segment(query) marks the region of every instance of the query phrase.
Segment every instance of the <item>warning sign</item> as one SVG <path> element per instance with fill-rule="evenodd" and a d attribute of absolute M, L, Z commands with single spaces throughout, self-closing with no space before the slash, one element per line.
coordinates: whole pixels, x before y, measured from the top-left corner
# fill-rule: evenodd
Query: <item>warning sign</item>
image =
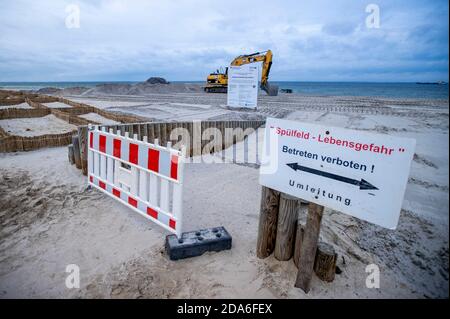
<path fill-rule="evenodd" d="M 230 66 L 229 69 L 228 81 L 227 98 L 227 105 L 230 107 L 253 108 L 257 108 L 258 84 L 258 67 L 253 65 L 245 65 L 241 66 Z"/>
<path fill-rule="evenodd" d="M 308 201 L 343 212 L 358 218 L 392 229 L 396 229 L 407 183 L 416 140 L 312 124 L 269 118 L 266 122 L 262 161 L 260 169 L 260 184 Z"/>

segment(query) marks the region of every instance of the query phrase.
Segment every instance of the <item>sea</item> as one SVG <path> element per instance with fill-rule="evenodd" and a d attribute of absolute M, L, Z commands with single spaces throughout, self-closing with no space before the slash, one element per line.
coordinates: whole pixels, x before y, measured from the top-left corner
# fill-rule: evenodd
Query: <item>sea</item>
<path fill-rule="evenodd" d="M 443 84 L 427 83 L 408 83 L 404 82 L 400 83 L 366 82 L 308 82 L 286 81 L 270 81 L 270 83 L 278 85 L 280 89 L 291 89 L 293 93 L 302 95 L 335 96 L 366 96 L 396 98 L 412 98 L 435 99 L 449 99 L 449 88 L 448 83 Z M 99 81 L 97 82 L 0 82 L 0 88 L 12 90 L 37 90 L 41 88 L 48 87 L 64 88 L 77 86 L 86 87 L 93 87 L 100 84 L 110 83 L 125 84 L 130 84 L 139 83 L 136 81 Z M 172 81 L 175 83 L 189 83 L 202 84 L 202 81 Z"/>

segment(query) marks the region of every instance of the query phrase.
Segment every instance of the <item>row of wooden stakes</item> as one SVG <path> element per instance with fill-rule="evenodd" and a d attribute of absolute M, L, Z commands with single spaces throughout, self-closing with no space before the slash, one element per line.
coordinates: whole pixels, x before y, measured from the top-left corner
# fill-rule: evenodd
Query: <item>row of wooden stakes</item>
<path fill-rule="evenodd" d="M 240 129 L 238 134 L 228 141 L 222 138 L 218 139 L 211 151 L 215 152 L 229 147 L 233 144 L 242 141 L 251 133 L 255 130 L 264 125 L 265 121 L 259 120 L 224 121 L 218 120 L 216 121 L 161 122 L 131 123 L 112 125 L 100 125 L 101 128 L 105 128 L 107 131 L 112 130 L 115 135 L 119 130 L 123 136 L 126 132 L 131 136 L 137 135 L 139 141 L 146 135 L 148 141 L 154 141 L 156 138 L 163 145 L 170 141 L 176 147 L 179 136 L 176 134 L 176 139 L 172 139 L 172 133 L 176 128 L 185 129 L 189 134 L 189 138 L 182 145 L 186 148 L 187 156 L 197 156 L 211 150 L 203 148 L 211 141 L 207 139 L 194 139 L 194 136 L 202 137 L 204 132 L 209 128 L 217 128 L 217 134 L 225 135 L 226 128 L 236 129 Z M 88 126 L 79 126 L 77 134 L 72 137 L 72 144 L 68 149 L 70 162 L 71 160 L 71 153 L 74 152 L 75 156 L 74 160 L 77 168 L 82 169 L 83 174 L 87 176 L 87 138 Z M 77 159 L 78 155 L 80 159 L 79 165 Z M 212 140 L 215 141 L 215 135 Z"/>
<path fill-rule="evenodd" d="M 293 258 L 298 270 L 295 286 L 301 289 L 307 293 L 310 289 L 310 284 L 313 272 L 323 281 L 330 282 L 335 279 L 337 255 L 334 249 L 330 244 L 319 242 L 320 226 L 324 207 L 313 203 L 307 203 L 299 199 L 264 186 L 262 188 L 260 214 L 256 253 L 258 258 L 263 259 L 268 257 L 273 253 L 276 259 L 282 261 L 287 261 Z M 308 205 L 308 211 L 306 225 L 301 225 L 299 216 L 302 205 Z"/>

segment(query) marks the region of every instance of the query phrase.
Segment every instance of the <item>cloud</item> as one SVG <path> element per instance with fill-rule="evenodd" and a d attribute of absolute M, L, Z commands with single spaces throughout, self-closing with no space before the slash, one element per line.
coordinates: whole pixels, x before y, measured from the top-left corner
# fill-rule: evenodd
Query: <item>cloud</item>
<path fill-rule="evenodd" d="M 206 0 L 152 1 L 137 0 L 87 1 L 59 1 L 45 0 L 37 2 L 19 0 L 0 3 L 0 81 L 29 81 L 142 80 L 152 76 L 163 76 L 171 80 L 204 80 L 207 73 L 229 63 L 236 55 L 269 49 L 275 53 L 271 76 L 273 80 L 423 81 L 448 80 L 448 2 L 443 0 L 429 1 L 416 0 L 407 2 L 382 0 L 377 2 L 380 8 L 380 29 L 368 29 L 365 24 L 367 2 L 358 0 L 334 1 L 278 1 L 255 6 L 252 2 L 232 0 L 220 3 Z M 66 28 L 66 6 L 74 3 L 80 7 L 80 28 Z"/>
<path fill-rule="evenodd" d="M 335 23 L 327 24 L 323 26 L 322 30 L 325 34 L 337 36 L 348 36 L 354 31 L 355 27 L 355 25 L 351 23 L 339 22 L 341 23 Z"/>

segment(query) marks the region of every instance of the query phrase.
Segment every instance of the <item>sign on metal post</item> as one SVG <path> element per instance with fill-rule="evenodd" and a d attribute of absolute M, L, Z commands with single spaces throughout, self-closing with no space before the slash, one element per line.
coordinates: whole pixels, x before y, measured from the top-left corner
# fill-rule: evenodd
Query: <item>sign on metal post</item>
<path fill-rule="evenodd" d="M 269 118 L 266 122 L 262 161 L 260 171 L 260 183 L 265 186 L 323 206 L 328 207 L 393 230 L 397 226 L 415 147 L 415 140 L 411 139 L 312 124 Z"/>
<path fill-rule="evenodd" d="M 229 66 L 227 97 L 227 104 L 229 107 L 248 108 L 257 108 L 258 86 L 258 67 L 254 65 L 244 65 L 242 66 Z"/>
<path fill-rule="evenodd" d="M 129 137 L 127 131 L 123 137 L 118 130 L 116 134 L 112 131 L 100 130 L 96 127 L 90 127 L 88 134 L 88 180 L 89 184 L 145 217 L 180 237 L 182 225 L 182 201 L 184 158 L 184 153 L 172 148 L 169 142 L 166 147 L 144 141 L 139 141 L 136 134 L 133 138 Z"/>

